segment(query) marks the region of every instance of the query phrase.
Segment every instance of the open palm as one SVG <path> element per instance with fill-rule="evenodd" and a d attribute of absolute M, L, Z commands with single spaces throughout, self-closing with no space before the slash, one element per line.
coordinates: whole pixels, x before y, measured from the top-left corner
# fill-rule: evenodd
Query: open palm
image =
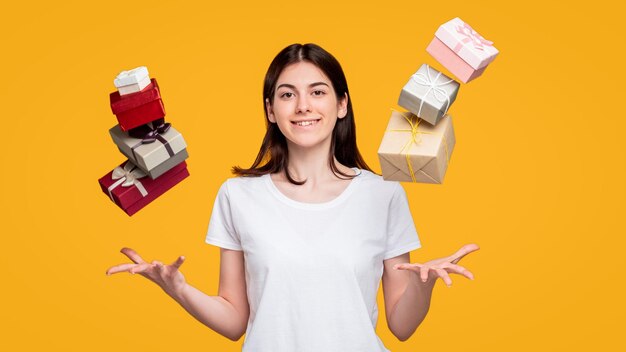
<path fill-rule="evenodd" d="M 395 265 L 393 269 L 402 270 L 408 270 L 418 275 L 422 282 L 426 282 L 429 280 L 435 280 L 440 277 L 448 287 L 453 283 L 448 273 L 459 274 L 473 280 L 474 278 L 473 274 L 464 267 L 457 264 L 464 256 L 479 249 L 479 246 L 475 244 L 467 244 L 462 247 L 456 252 L 450 256 L 436 259 L 423 263 L 406 263 Z"/>
<path fill-rule="evenodd" d="M 139 274 L 147 278 L 155 283 L 159 286 L 167 293 L 171 295 L 180 295 L 186 284 L 184 275 L 178 270 L 186 258 L 179 256 L 176 261 L 169 265 L 164 265 L 162 262 L 154 260 L 150 264 L 143 260 L 133 249 L 128 248 L 124 248 L 120 251 L 129 258 L 134 263 L 126 263 L 117 265 L 109 268 L 106 272 L 107 275 L 123 272 L 128 272 L 132 274 Z"/>

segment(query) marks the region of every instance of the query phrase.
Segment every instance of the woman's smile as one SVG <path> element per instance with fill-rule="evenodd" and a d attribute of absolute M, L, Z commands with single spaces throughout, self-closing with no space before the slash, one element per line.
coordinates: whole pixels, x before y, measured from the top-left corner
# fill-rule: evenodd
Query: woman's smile
<path fill-rule="evenodd" d="M 292 124 L 297 127 L 306 129 L 310 129 L 314 127 L 321 119 L 302 119 L 304 120 L 291 121 Z"/>

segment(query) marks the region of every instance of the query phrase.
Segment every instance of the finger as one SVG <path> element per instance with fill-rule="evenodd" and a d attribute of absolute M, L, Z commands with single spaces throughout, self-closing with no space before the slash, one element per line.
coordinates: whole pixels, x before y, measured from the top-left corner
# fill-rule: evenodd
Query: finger
<path fill-rule="evenodd" d="M 176 269 L 178 270 L 185 260 L 185 257 L 183 256 L 179 256 L 176 261 L 172 263 L 172 266 Z"/>
<path fill-rule="evenodd" d="M 121 272 L 128 271 L 133 267 L 137 265 L 138 264 L 125 263 L 127 264 L 122 264 L 111 267 L 106 271 L 106 275 L 109 275 Z"/>
<path fill-rule="evenodd" d="M 458 263 L 464 256 L 479 249 L 479 246 L 476 244 L 467 244 L 462 247 L 454 254 L 449 258 L 453 259 L 450 261 L 454 264 Z"/>
<path fill-rule="evenodd" d="M 154 260 L 153 262 L 152 260 L 152 265 L 157 269 L 155 270 L 159 273 L 162 273 L 164 271 L 164 267 L 162 262 Z"/>
<path fill-rule="evenodd" d="M 419 272 L 420 267 L 421 269 L 422 264 L 416 263 L 405 263 L 401 264 L 395 264 L 393 268 L 397 270 L 409 270 Z"/>
<path fill-rule="evenodd" d="M 130 248 L 125 247 L 123 248 L 122 248 L 120 252 L 127 256 L 130 259 L 135 263 L 138 264 L 146 263 L 145 262 L 134 250 Z"/>
<path fill-rule="evenodd" d="M 152 265 L 148 263 L 140 263 L 142 264 L 137 264 L 135 267 L 130 269 L 129 272 L 132 274 L 139 273 L 143 273 L 152 268 Z"/>
<path fill-rule="evenodd" d="M 447 272 L 443 269 L 437 268 L 438 269 L 434 269 L 437 273 L 443 280 L 445 284 L 449 287 L 452 285 L 452 281 L 450 277 Z"/>
<path fill-rule="evenodd" d="M 426 282 L 427 281 L 430 268 L 426 267 L 428 266 L 423 266 L 420 271 L 420 278 L 422 282 Z"/>
<path fill-rule="evenodd" d="M 468 270 L 462 266 L 454 264 L 448 263 L 445 265 L 445 269 L 464 276 L 468 278 L 469 279 L 473 280 L 474 278 L 473 274 Z"/>

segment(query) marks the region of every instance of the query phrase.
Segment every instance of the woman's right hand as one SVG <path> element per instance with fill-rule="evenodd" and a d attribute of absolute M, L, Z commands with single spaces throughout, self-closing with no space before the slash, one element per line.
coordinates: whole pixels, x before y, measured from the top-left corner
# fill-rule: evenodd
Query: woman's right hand
<path fill-rule="evenodd" d="M 184 275 L 178 270 L 186 258 L 180 256 L 174 263 L 167 265 L 155 260 L 150 263 L 145 262 L 135 251 L 129 248 L 124 248 L 120 251 L 129 258 L 134 264 L 129 263 L 121 264 L 112 267 L 107 270 L 105 274 L 110 275 L 115 273 L 126 272 L 133 274 L 137 273 L 149 279 L 158 285 L 168 294 L 174 298 L 182 297 L 182 292 L 186 285 Z"/>

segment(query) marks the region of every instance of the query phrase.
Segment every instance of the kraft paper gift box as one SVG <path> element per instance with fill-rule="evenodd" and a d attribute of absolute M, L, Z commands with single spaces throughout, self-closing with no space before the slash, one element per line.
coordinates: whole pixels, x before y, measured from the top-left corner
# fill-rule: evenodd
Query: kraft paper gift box
<path fill-rule="evenodd" d="M 103 192 L 117 205 L 130 216 L 131 216 L 160 196 L 187 177 L 189 176 L 186 163 L 184 161 L 172 168 L 157 179 L 153 180 L 148 177 L 130 161 L 126 161 L 98 180 Z"/>
<path fill-rule="evenodd" d="M 152 78 L 150 84 L 143 90 L 133 94 L 121 96 L 118 91 L 110 93 L 110 103 L 112 111 L 116 116 L 122 130 L 126 131 L 164 117 L 165 111 L 159 88 L 156 79 Z"/>
<path fill-rule="evenodd" d="M 384 179 L 394 181 L 427 183 L 442 184 L 455 144 L 455 138 L 451 116 L 446 114 L 437 125 L 433 126 L 423 122 L 420 118 L 408 112 L 393 111 L 379 148 L 378 153 Z"/>
<path fill-rule="evenodd" d="M 449 108 L 455 100 L 460 86 L 460 84 L 447 76 L 425 64 L 413 75 L 402 89 L 398 102 L 399 105 L 412 112 L 420 118 L 434 126 L 447 112 Z"/>
<path fill-rule="evenodd" d="M 145 66 L 143 66 L 127 71 L 122 71 L 114 80 L 114 84 L 118 90 L 121 95 L 126 95 L 142 91 L 145 88 L 151 83 L 148 71 Z"/>
<path fill-rule="evenodd" d="M 168 166 L 163 166 L 159 169 L 155 169 L 171 158 L 184 158 L 185 152 L 180 154 L 181 151 L 185 150 L 187 146 L 185 141 L 181 134 L 171 126 L 163 134 L 157 130 L 155 135 L 156 141 L 146 143 L 146 140 L 131 137 L 127 132 L 122 131 L 118 124 L 109 130 L 111 137 L 122 153 L 130 159 L 134 164 L 147 173 L 152 172 L 156 174 Z"/>
<path fill-rule="evenodd" d="M 428 47 L 427 51 L 444 66 L 458 78 L 465 83 L 481 75 L 486 67 L 495 59 L 499 52 L 493 45 L 493 42 L 487 40 L 480 35 L 468 24 L 464 22 L 459 18 L 455 18 L 440 26 L 435 34 L 435 38 Z M 455 57 L 461 59 L 460 61 L 453 58 Z"/>

